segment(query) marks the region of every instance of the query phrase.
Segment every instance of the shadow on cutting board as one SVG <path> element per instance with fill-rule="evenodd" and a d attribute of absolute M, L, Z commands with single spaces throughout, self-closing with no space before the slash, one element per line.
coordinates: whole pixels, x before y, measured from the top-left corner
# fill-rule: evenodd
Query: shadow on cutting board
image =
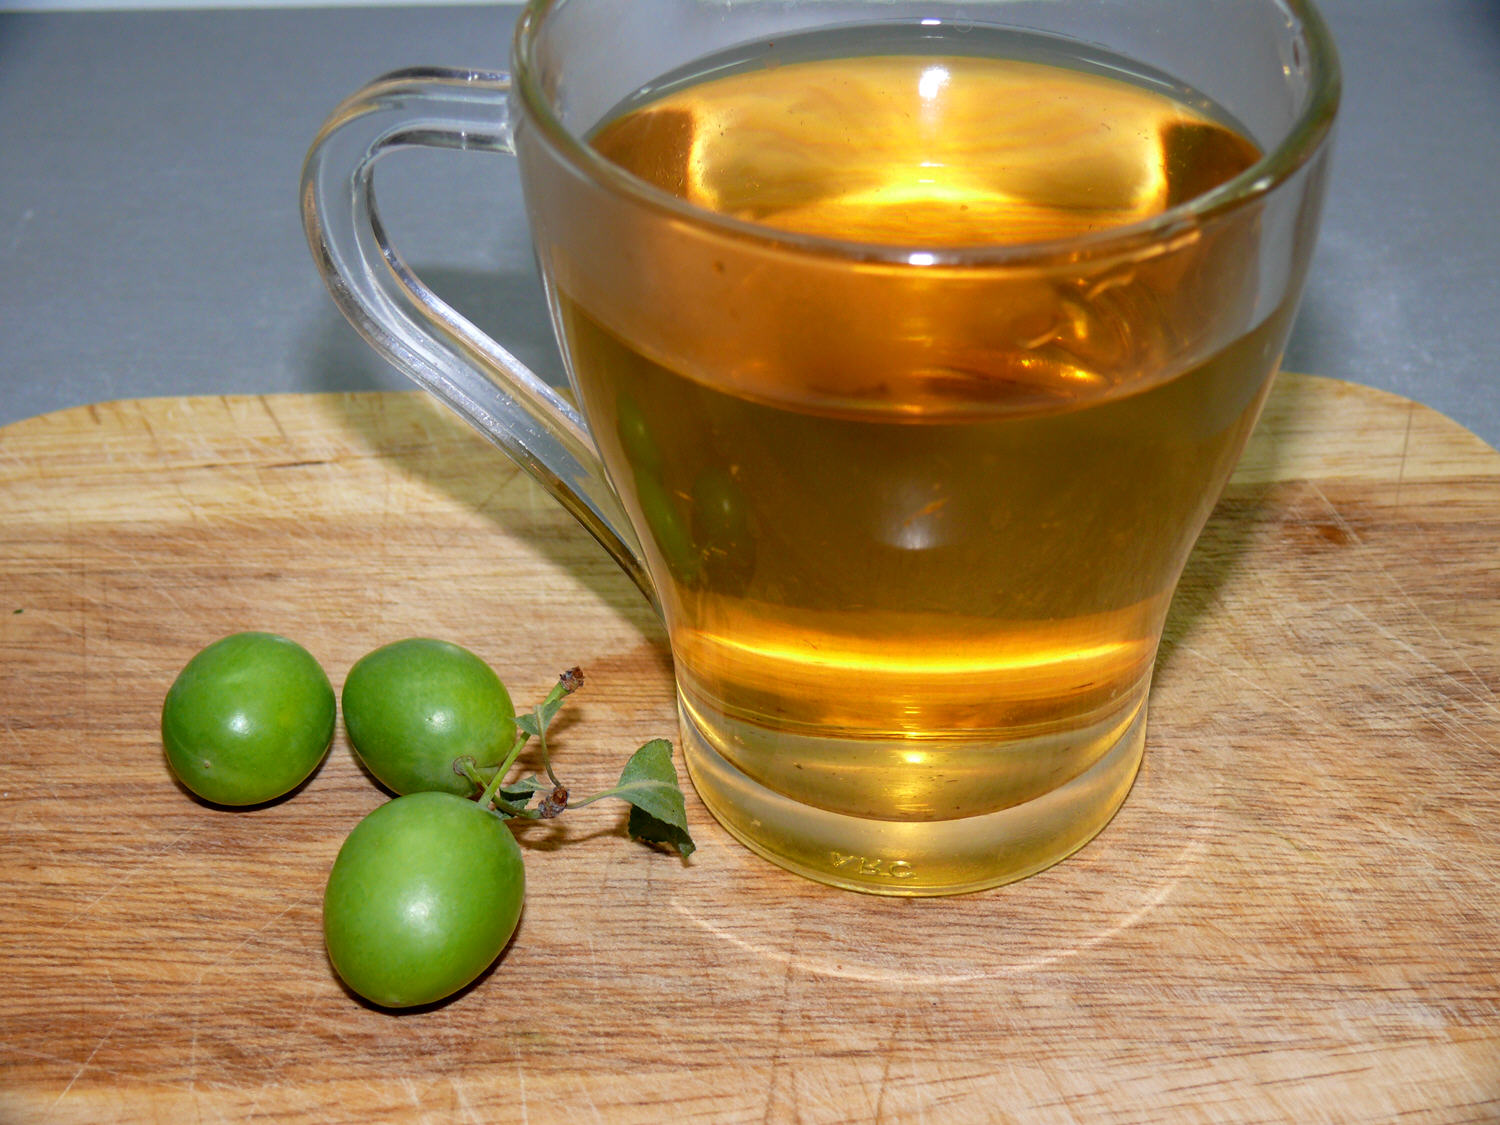
<path fill-rule="evenodd" d="M 1188 559 L 1171 604 L 1156 661 L 1156 675 L 1159 679 L 1173 659 L 1178 645 L 1189 644 L 1202 622 L 1222 610 L 1218 594 L 1253 556 L 1252 548 L 1268 527 L 1283 518 L 1275 496 L 1282 483 L 1283 452 L 1288 436 L 1284 429 L 1267 423 L 1266 414 L 1297 417 L 1305 412 L 1297 405 L 1312 391 L 1307 383 L 1277 378 L 1259 424 L 1252 433 L 1240 463 L 1255 465 L 1254 481 L 1241 481 L 1233 476 L 1213 510 Z"/>
<path fill-rule="evenodd" d="M 425 282 L 484 332 L 499 340 L 553 386 L 562 385 L 561 363 L 534 277 L 431 269 L 419 271 Z M 307 326 L 298 353 L 309 358 L 304 384 L 329 393 L 410 392 L 412 401 L 403 409 L 430 414 L 433 430 L 450 432 L 456 427 L 480 442 L 485 440 L 435 397 L 421 391 L 367 344 L 330 301 Z M 480 473 L 452 473 L 451 463 L 418 445 L 393 441 L 368 411 L 351 410 L 340 413 L 341 424 L 411 477 L 422 480 L 478 514 L 494 520 L 493 502 L 499 478 Z M 588 539 L 580 528 L 577 537 L 538 535 L 527 540 L 532 547 L 569 572 L 595 596 L 624 613 L 653 642 L 666 646 L 657 617 L 630 581 L 599 546 L 589 565 L 579 565 L 578 537 Z M 512 467 L 503 452 L 485 443 L 496 467 Z"/>

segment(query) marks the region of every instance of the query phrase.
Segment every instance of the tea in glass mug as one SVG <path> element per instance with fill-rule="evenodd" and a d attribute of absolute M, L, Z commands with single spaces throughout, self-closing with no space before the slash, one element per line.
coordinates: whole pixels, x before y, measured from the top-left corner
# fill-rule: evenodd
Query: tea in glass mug
<path fill-rule="evenodd" d="M 1337 61 L 1315 10 L 1284 0 L 995 0 L 985 3 L 538 0 L 519 19 L 510 75 L 415 70 L 381 79 L 337 110 L 309 155 L 303 198 L 310 240 L 339 303 L 378 348 L 479 425 L 557 495 L 654 599 L 673 649 L 685 763 L 703 802 L 732 834 L 765 857 L 816 880 L 880 894 L 945 894 L 991 887 L 1057 863 L 1100 831 L 1124 800 L 1141 762 L 1152 668 L 1174 584 L 1257 419 L 1288 334 L 1315 237 L 1338 89 Z M 424 288 L 385 239 L 374 205 L 371 170 L 383 151 L 413 142 L 514 152 L 571 394 L 558 395 Z"/>

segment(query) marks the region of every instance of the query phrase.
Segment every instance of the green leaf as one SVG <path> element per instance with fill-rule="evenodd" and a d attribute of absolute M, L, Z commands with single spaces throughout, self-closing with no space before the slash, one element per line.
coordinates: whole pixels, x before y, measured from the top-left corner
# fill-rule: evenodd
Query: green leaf
<path fill-rule="evenodd" d="M 537 721 L 539 729 L 536 733 L 537 738 L 544 736 L 551 723 L 567 698 L 566 694 L 559 694 L 554 698 L 550 696 L 535 708 L 533 713 Z"/>
<path fill-rule="evenodd" d="M 568 693 L 560 687 L 555 689 L 532 711 L 514 716 L 514 722 L 517 727 L 532 737 L 543 738 L 551 723 L 566 700 Z"/>
<path fill-rule="evenodd" d="M 685 859 L 696 849 L 688 831 L 685 803 L 673 762 L 671 743 L 664 739 L 655 739 L 646 743 L 630 758 L 621 774 L 618 786 L 609 793 L 633 805 L 626 830 L 631 837 L 672 847 Z"/>
<path fill-rule="evenodd" d="M 550 793 L 553 788 L 551 783 L 537 777 L 533 776 L 519 779 L 501 786 L 497 791 L 497 795 L 509 802 L 523 807 L 529 802 L 532 796 L 539 792 Z"/>
<path fill-rule="evenodd" d="M 626 830 L 630 837 L 651 844 L 663 845 L 674 849 L 684 858 L 689 857 L 696 848 L 686 828 L 658 819 L 637 806 L 631 806 Z"/>

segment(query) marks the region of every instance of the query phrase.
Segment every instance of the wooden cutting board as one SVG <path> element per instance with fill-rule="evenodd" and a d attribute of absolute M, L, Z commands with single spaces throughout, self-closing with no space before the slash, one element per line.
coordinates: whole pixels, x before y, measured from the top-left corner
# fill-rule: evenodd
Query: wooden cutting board
<path fill-rule="evenodd" d="M 1283 376 L 1244 463 L 1188 565 L 1160 658 L 1145 768 L 1126 807 L 1101 837 L 1068 862 L 1018 885 L 958 899 L 902 901 L 831 891 L 768 866 L 733 843 L 688 793 L 697 853 L 687 864 L 625 840 L 623 807 L 596 806 L 520 832 L 531 890 L 518 936 L 493 972 L 448 1005 L 396 1017 L 359 1004 L 335 980 L 321 947 L 320 891 L 341 839 L 381 798 L 339 737 L 322 770 L 289 800 L 242 813 L 197 804 L 167 774 L 156 729 L 163 692 L 192 652 L 226 632 L 257 627 L 292 635 L 321 659 L 336 684 L 370 647 L 414 633 L 452 638 L 489 658 L 520 700 L 534 700 L 574 662 L 589 676 L 553 746 L 577 791 L 606 783 L 641 741 L 675 733 L 668 653 L 650 611 L 602 552 L 503 458 L 418 394 L 167 399 L 74 409 L 0 429 L 0 1121 L 1163 1122 L 1500 1121 L 1500 453 L 1416 404 L 1334 380 Z"/>

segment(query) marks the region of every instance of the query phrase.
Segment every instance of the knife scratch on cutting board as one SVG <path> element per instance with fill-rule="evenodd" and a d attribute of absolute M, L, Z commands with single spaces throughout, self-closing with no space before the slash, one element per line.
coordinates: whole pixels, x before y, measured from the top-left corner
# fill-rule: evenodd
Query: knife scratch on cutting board
<path fill-rule="evenodd" d="M 110 885 L 61 923 L 59 930 L 66 931 L 80 922 L 100 904 L 124 889 L 141 874 L 149 870 L 163 856 L 174 850 L 177 843 L 194 830 L 190 828 L 180 831 L 165 843 L 151 850 L 119 874 L 111 876 Z"/>
<path fill-rule="evenodd" d="M 1323 504 L 1341 529 L 1358 549 L 1367 555 L 1375 573 L 1380 576 L 1406 609 L 1419 619 L 1444 646 L 1448 654 L 1478 682 L 1484 682 L 1464 658 L 1452 641 L 1426 611 L 1397 576 L 1390 571 L 1373 552 L 1369 551 L 1364 540 L 1316 482 L 1308 481 L 1307 485 Z M 1495 710 L 1494 701 L 1478 695 L 1471 684 L 1466 684 L 1419 653 L 1409 642 L 1384 629 L 1352 604 L 1349 609 L 1357 613 L 1390 640 L 1422 659 L 1454 684 L 1483 703 L 1491 711 Z M 1403 448 L 1402 463 L 1404 468 L 1407 454 Z"/>

